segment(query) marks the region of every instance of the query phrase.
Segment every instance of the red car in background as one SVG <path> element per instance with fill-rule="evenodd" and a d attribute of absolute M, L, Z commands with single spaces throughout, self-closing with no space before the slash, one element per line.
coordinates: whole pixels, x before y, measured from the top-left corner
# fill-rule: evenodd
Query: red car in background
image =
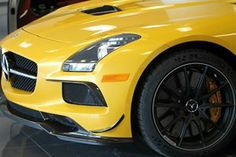
<path fill-rule="evenodd" d="M 9 0 L 8 9 L 8 28 L 9 32 L 11 32 L 41 17 L 61 7 L 75 3 L 81 2 L 87 0 Z"/>

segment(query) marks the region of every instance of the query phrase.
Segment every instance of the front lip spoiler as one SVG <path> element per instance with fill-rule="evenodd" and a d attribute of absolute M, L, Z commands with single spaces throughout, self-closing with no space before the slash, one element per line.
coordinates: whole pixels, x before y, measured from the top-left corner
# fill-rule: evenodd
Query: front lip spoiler
<path fill-rule="evenodd" d="M 5 105 L 0 105 L 0 110 L 3 114 L 6 117 L 12 120 L 20 123 L 26 126 L 28 126 L 37 129 L 46 131 L 49 134 L 55 136 L 60 139 L 66 141 L 74 142 L 79 143 L 95 145 L 103 145 L 121 143 L 129 143 L 133 142 L 132 138 L 116 138 L 97 136 L 92 134 L 88 132 L 62 132 L 54 131 L 52 127 L 46 123 L 40 122 L 36 122 L 17 116 L 9 111 L 8 107 Z"/>

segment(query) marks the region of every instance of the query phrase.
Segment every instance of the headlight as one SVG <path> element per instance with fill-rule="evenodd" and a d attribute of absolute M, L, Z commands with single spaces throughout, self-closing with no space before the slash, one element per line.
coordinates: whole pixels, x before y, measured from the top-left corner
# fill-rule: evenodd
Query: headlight
<path fill-rule="evenodd" d="M 111 37 L 107 38 L 89 46 L 71 57 L 64 63 L 63 67 L 63 71 L 78 72 L 89 72 L 93 71 L 97 63 L 103 58 L 112 52 L 121 47 L 142 37 L 140 35 L 132 34 L 121 34 Z"/>

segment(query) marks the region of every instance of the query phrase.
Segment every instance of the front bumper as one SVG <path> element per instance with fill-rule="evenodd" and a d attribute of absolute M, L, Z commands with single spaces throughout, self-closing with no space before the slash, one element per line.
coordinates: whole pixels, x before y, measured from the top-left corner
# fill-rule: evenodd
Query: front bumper
<path fill-rule="evenodd" d="M 57 115 L 49 114 L 29 109 L 20 106 L 16 104 L 6 100 L 5 104 L 0 106 L 1 112 L 7 117 L 24 125 L 37 129 L 43 130 L 47 132 L 49 134 L 55 136 L 60 139 L 62 140 L 75 142 L 87 144 L 100 145 L 119 143 L 125 143 L 132 142 L 132 138 L 111 138 L 94 135 L 94 134 L 88 131 L 87 131 L 78 124 L 72 120 L 66 117 L 64 117 Z M 61 122 L 54 119 L 53 117 L 59 117 L 70 121 L 70 126 L 65 123 L 66 122 Z"/>
<path fill-rule="evenodd" d="M 16 33 L 20 34 L 15 38 L 7 37 L 2 43 L 2 47 L 8 52 L 12 52 L 28 59 L 37 64 L 37 79 L 34 92 L 30 93 L 12 87 L 10 81 L 3 79 L 1 81 L 3 91 L 7 99 L 18 104 L 23 107 L 33 110 L 68 117 L 90 132 L 92 132 L 97 136 L 117 138 L 132 138 L 131 119 L 131 109 L 134 92 L 139 79 L 146 66 L 146 61 L 149 53 L 153 51 L 149 50 L 150 45 L 146 47 L 140 47 L 138 50 L 136 45 L 128 44 L 125 50 L 121 48 L 114 53 L 112 53 L 104 59 L 100 61 L 93 72 L 85 73 L 87 72 L 64 72 L 61 70 L 63 62 L 73 53 L 83 48 L 83 45 L 78 44 L 77 48 L 74 44 L 68 44 L 50 40 L 36 36 L 21 30 Z M 63 83 L 77 83 L 79 82 L 88 82 L 97 86 L 105 99 L 106 105 L 98 106 L 93 106 L 86 104 L 81 104 L 79 101 L 78 104 L 72 104 L 64 99 L 63 98 Z M 120 124 L 112 130 L 110 128 L 119 121 L 122 116 L 125 116 Z M 120 75 L 128 76 L 123 79 Z M 130 58 L 134 58 L 131 63 Z"/>

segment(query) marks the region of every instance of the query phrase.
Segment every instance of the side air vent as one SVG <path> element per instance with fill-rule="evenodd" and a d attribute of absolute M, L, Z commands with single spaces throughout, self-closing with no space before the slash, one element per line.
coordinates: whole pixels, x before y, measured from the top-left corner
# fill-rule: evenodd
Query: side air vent
<path fill-rule="evenodd" d="M 122 10 L 118 8 L 113 6 L 105 5 L 105 6 L 94 8 L 86 10 L 85 10 L 80 11 L 87 14 L 96 15 L 101 15 L 108 14 L 121 11 Z"/>

